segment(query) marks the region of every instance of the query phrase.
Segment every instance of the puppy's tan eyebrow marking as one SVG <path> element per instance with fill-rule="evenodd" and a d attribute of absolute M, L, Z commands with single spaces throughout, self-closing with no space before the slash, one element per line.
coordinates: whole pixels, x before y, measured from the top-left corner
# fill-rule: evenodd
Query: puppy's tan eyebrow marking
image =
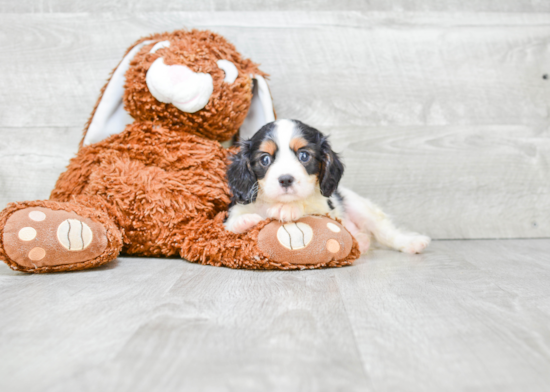
<path fill-rule="evenodd" d="M 277 147 L 276 143 L 272 140 L 268 140 L 263 142 L 262 142 L 259 148 L 260 151 L 265 152 L 271 155 L 274 155 L 277 149 Z"/>
<path fill-rule="evenodd" d="M 296 137 L 291 140 L 289 145 L 291 149 L 295 151 L 295 152 L 304 147 L 307 146 L 308 142 L 302 137 Z"/>

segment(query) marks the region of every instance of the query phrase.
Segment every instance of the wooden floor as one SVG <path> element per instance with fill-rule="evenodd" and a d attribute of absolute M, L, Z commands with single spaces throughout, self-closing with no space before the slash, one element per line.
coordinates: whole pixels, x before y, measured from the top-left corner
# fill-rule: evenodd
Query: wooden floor
<path fill-rule="evenodd" d="M 48 275 L 25 275 L 0 266 L 0 391 L 15 391 L 359 391 L 550 391 L 550 240 L 503 240 L 435 241 L 425 255 L 409 255 L 377 249 L 348 268 L 295 272 L 254 272 L 202 266 L 175 259 L 122 258 L 99 270 Z"/>

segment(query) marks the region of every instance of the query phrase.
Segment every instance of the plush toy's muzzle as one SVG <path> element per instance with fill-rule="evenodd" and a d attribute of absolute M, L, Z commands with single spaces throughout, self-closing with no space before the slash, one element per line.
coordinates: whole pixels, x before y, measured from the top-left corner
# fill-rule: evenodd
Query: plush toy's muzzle
<path fill-rule="evenodd" d="M 183 112 L 194 113 L 204 108 L 210 100 L 213 90 L 213 83 L 212 76 L 207 73 L 196 73 L 192 71 L 187 67 L 183 65 L 177 65 L 167 66 L 164 62 L 162 58 L 158 58 L 151 66 L 147 72 L 146 81 L 150 92 L 158 101 L 169 104 L 173 104 L 175 107 Z"/>

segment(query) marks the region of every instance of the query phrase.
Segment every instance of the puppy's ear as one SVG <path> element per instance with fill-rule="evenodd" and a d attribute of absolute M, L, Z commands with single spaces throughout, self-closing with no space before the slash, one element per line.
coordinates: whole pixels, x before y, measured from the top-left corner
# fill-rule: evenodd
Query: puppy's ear
<path fill-rule="evenodd" d="M 326 197 L 330 197 L 337 188 L 344 171 L 344 166 L 339 157 L 332 149 L 326 137 L 323 137 L 320 146 L 322 160 L 321 163 L 321 167 L 319 175 L 319 179 L 321 194 Z"/>
<path fill-rule="evenodd" d="M 227 176 L 228 182 L 233 195 L 231 205 L 237 204 L 250 204 L 256 200 L 257 192 L 258 188 L 256 176 L 252 170 L 250 161 L 251 155 L 250 148 L 251 142 L 247 140 L 240 143 L 240 149 L 238 153 L 231 158 L 231 163 L 228 169 Z"/>

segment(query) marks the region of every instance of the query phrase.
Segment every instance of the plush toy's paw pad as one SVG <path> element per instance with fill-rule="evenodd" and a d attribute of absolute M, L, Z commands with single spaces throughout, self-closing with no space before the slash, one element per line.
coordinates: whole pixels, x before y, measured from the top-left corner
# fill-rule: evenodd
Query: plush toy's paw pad
<path fill-rule="evenodd" d="M 274 221 L 265 226 L 260 232 L 258 238 L 258 245 L 261 250 L 267 253 L 272 260 L 279 262 L 287 262 L 291 264 L 303 265 L 327 263 L 334 260 L 341 260 L 347 257 L 351 251 L 353 243 L 352 236 L 342 225 L 335 221 L 326 217 L 308 216 L 300 219 L 296 222 L 284 223 Z"/>
<path fill-rule="evenodd" d="M 105 229 L 102 224 L 91 219 L 82 217 L 75 213 L 61 210 L 53 210 L 42 207 L 32 207 L 17 211 L 10 216 L 5 225 L 3 237 L 4 248 L 7 256 L 20 265 L 29 268 L 36 268 L 46 266 L 54 266 L 86 261 L 93 259 L 102 254 L 106 248 L 108 243 Z"/>
<path fill-rule="evenodd" d="M 430 244 L 431 240 L 429 237 L 423 235 L 417 234 L 409 234 L 407 235 L 402 235 L 397 239 L 398 245 L 399 250 L 405 253 L 413 254 L 420 253 Z"/>

